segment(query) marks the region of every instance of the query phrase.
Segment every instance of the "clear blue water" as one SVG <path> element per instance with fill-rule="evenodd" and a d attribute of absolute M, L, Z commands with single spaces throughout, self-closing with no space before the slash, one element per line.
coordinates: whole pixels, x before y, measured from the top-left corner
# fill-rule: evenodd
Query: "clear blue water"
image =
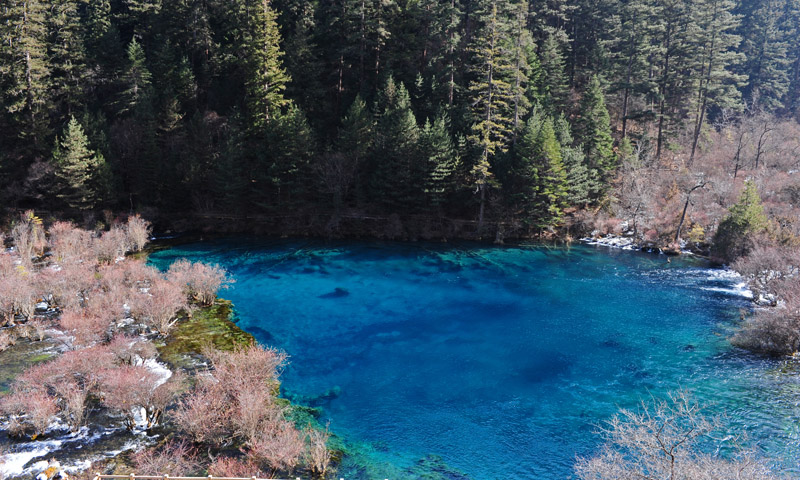
<path fill-rule="evenodd" d="M 800 371 L 792 361 L 757 358 L 732 348 L 727 340 L 747 303 L 735 277 L 697 261 L 675 260 L 668 264 L 663 256 L 608 250 L 602 247 L 547 248 L 534 246 L 493 247 L 471 244 L 408 244 L 246 239 L 212 241 L 186 245 L 153 254 L 150 261 L 163 268 L 180 257 L 225 266 L 237 283 L 220 295 L 234 301 L 240 326 L 264 344 L 285 350 L 292 359 L 282 378 L 284 396 L 322 409 L 332 431 L 346 439 L 353 451 L 337 475 L 351 479 L 420 477 L 430 469 L 446 478 L 492 479 L 496 478 L 569 479 L 576 456 L 590 455 L 599 445 L 596 426 L 623 407 L 634 408 L 640 400 L 681 388 L 689 389 L 714 412 L 727 412 L 731 431 L 748 434 L 748 443 L 777 459 L 783 469 L 795 469 L 800 461 Z"/>

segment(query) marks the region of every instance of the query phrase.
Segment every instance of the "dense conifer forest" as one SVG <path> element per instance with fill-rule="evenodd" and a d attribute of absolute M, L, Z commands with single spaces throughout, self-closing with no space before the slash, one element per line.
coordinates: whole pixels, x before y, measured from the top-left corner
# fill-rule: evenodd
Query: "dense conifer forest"
<path fill-rule="evenodd" d="M 707 242 L 741 192 L 744 180 L 754 177 L 768 204 L 782 205 L 771 217 L 789 219 L 799 191 L 791 175 L 800 163 L 796 121 L 800 94 L 800 3 L 796 0 L 455 0 L 445 1 L 415 0 L 9 0 L 0 7 L 0 192 L 4 206 L 66 212 L 76 218 L 86 211 L 222 212 L 252 215 L 355 212 L 364 215 L 412 215 L 459 218 L 533 234 L 570 223 L 591 223 L 589 230 L 612 231 L 620 224 L 646 240 L 691 239 Z M 785 232 L 796 233 L 797 225 L 782 222 Z"/>

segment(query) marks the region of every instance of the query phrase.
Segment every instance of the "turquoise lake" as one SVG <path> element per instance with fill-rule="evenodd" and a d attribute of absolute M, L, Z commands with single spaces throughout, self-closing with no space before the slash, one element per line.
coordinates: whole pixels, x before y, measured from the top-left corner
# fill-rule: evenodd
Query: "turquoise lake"
<path fill-rule="evenodd" d="M 800 366 L 793 361 L 760 358 L 731 347 L 727 339 L 735 329 L 743 309 L 751 308 L 740 278 L 698 260 L 673 259 L 669 264 L 664 256 L 594 247 L 550 248 L 539 246 L 492 247 L 476 244 L 340 242 L 238 238 L 183 245 L 152 254 L 149 261 L 164 269 L 179 257 L 224 266 L 237 283 L 219 295 L 235 302 L 238 325 L 266 345 L 285 350 L 291 361 L 282 376 L 283 396 L 321 409 L 330 429 L 345 440 L 352 451 L 336 474 L 347 479 L 412 478 L 485 479 L 516 478 L 552 480 L 570 478 L 576 457 L 591 455 L 600 444 L 596 427 L 622 407 L 635 408 L 640 401 L 681 388 L 689 390 L 714 413 L 725 413 L 729 431 L 747 435 L 746 443 L 774 459 L 780 469 L 800 474 Z M 718 448 L 730 447 L 723 433 Z"/>

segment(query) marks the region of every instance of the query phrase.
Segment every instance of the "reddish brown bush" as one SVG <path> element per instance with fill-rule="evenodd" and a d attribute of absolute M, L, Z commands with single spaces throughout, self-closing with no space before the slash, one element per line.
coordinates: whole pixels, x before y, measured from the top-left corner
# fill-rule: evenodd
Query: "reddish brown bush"
<path fill-rule="evenodd" d="M 757 310 L 753 316 L 746 321 L 743 327 L 732 339 L 733 344 L 750 350 L 771 355 L 784 355 L 800 351 L 800 278 L 796 276 L 779 281 L 772 282 L 771 287 L 781 301 L 778 306 L 770 308 Z"/>
<path fill-rule="evenodd" d="M 217 293 L 220 288 L 226 288 L 231 281 L 227 277 L 226 272 L 221 268 L 217 266 L 212 266 L 201 263 L 192 263 L 186 260 L 180 260 L 171 265 L 168 274 L 168 278 L 173 282 L 182 286 L 186 294 L 202 305 L 211 305 L 216 298 Z"/>
<path fill-rule="evenodd" d="M 719 426 L 718 422 L 705 418 L 701 408 L 683 391 L 670 396 L 669 401 L 655 401 L 653 405 L 643 404 L 638 412 L 623 410 L 608 422 L 608 426 L 602 430 L 607 442 L 595 457 L 578 459 L 575 470 L 581 480 L 642 479 L 671 479 L 698 480 L 735 478 L 753 480 L 767 480 L 775 478 L 764 465 L 756 461 L 746 452 L 740 451 L 732 460 L 702 452 L 701 442 L 714 441 L 712 434 Z"/>
<path fill-rule="evenodd" d="M 55 222 L 48 231 L 50 248 L 54 261 L 60 263 L 93 262 L 94 258 L 93 243 L 93 237 L 90 232 L 77 228 L 71 222 Z"/>
<path fill-rule="evenodd" d="M 157 269 L 146 265 L 144 261 L 131 259 L 126 259 L 126 261 L 111 265 L 103 266 L 99 269 L 100 279 L 100 283 L 103 288 L 107 290 L 114 288 L 123 287 L 138 292 L 149 287 L 158 280 L 164 278 Z"/>
<path fill-rule="evenodd" d="M 250 478 L 254 476 L 258 478 L 266 478 L 270 475 L 265 473 L 258 465 L 248 458 L 240 459 L 220 456 L 216 458 L 212 464 L 208 468 L 208 474 L 217 477 L 240 478 Z"/>
<path fill-rule="evenodd" d="M 4 351 L 15 343 L 13 336 L 9 334 L 10 333 L 4 330 L 0 332 L 0 352 Z"/>
<path fill-rule="evenodd" d="M 140 363 L 144 360 L 156 358 L 157 354 L 157 350 L 153 343 L 144 339 L 137 337 L 130 337 L 122 335 L 117 335 L 108 343 L 108 348 L 115 357 L 115 363 L 122 365 L 128 365 L 132 366 Z"/>
<path fill-rule="evenodd" d="M 71 308 L 62 312 L 59 321 L 59 326 L 74 337 L 74 344 L 80 346 L 87 346 L 108 340 L 111 332 L 110 327 L 111 319 L 107 316 L 103 316 L 92 313 L 85 309 L 79 309 Z"/>
<path fill-rule="evenodd" d="M 138 214 L 129 217 L 126 225 L 125 226 L 125 231 L 127 235 L 128 243 L 128 248 L 132 251 L 136 252 L 142 250 L 149 240 L 152 229 L 150 223 L 142 218 Z"/>
<path fill-rule="evenodd" d="M 50 298 L 53 305 L 61 307 L 62 309 L 79 307 L 86 297 L 87 293 L 95 286 L 96 282 L 94 265 L 86 263 L 60 265 L 57 269 L 49 268 L 42 269 L 36 277 L 37 290 L 45 297 Z"/>
<path fill-rule="evenodd" d="M 120 366 L 105 370 L 102 375 L 101 385 L 103 404 L 113 412 L 123 416 L 125 426 L 132 431 L 136 426 L 136 420 L 135 416 L 150 405 L 150 398 L 159 378 L 153 371 L 141 366 Z"/>
<path fill-rule="evenodd" d="M 132 296 L 129 305 L 134 318 L 160 333 L 165 334 L 174 326 L 178 312 L 189 308 L 184 294 L 181 287 L 165 280 L 158 279 L 148 288 L 146 293 L 138 293 Z"/>
<path fill-rule="evenodd" d="M 277 390 L 279 369 L 285 361 L 286 356 L 273 350 L 254 345 L 232 352 L 207 351 L 214 368 L 208 377 L 200 377 L 196 390 L 183 403 L 176 413 L 176 422 L 198 441 L 221 445 L 228 443 L 234 438 L 247 443 L 254 442 L 261 432 L 283 430 L 275 425 L 284 425 L 283 412 L 274 400 Z"/>
<path fill-rule="evenodd" d="M 103 232 L 100 237 L 95 239 L 94 243 L 95 255 L 99 262 L 108 264 L 115 263 L 117 259 L 123 257 L 128 250 L 128 238 L 125 230 L 119 227 L 112 227 L 109 231 Z"/>
<path fill-rule="evenodd" d="M 144 450 L 133 455 L 133 461 L 137 474 L 144 475 L 153 475 L 188 476 L 198 473 L 201 469 L 196 453 L 187 442 L 169 441 L 165 444 Z"/>
<path fill-rule="evenodd" d="M 267 426 L 248 442 L 249 448 L 247 454 L 256 464 L 265 464 L 274 470 L 291 471 L 297 466 L 305 450 L 305 443 L 303 437 L 294 425 L 287 421 L 283 420 Z"/>
<path fill-rule="evenodd" d="M 35 438 L 42 435 L 55 418 L 59 410 L 55 400 L 42 391 L 31 391 L 17 390 L 0 400 L 0 409 L 5 415 L 9 415 L 13 422 L 9 432 L 17 436 L 28 434 Z"/>
<path fill-rule="evenodd" d="M 331 459 L 331 452 L 327 447 L 327 443 L 330 437 L 330 434 L 327 427 L 324 431 L 315 429 L 309 427 L 304 432 L 308 443 L 305 456 L 305 462 L 309 469 L 318 475 L 324 477 L 330 465 Z"/>

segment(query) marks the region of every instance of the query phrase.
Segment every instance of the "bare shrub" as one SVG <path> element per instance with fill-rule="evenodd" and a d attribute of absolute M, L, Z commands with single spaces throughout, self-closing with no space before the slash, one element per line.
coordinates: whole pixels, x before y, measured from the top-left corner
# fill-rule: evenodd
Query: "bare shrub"
<path fill-rule="evenodd" d="M 275 401 L 278 388 L 278 373 L 287 358 L 284 354 L 254 345 L 232 352 L 206 351 L 215 369 L 208 375 L 200 377 L 195 391 L 186 398 L 175 414 L 177 423 L 197 441 L 218 445 L 223 445 L 237 439 L 251 446 L 278 436 L 286 441 L 291 440 L 290 435 L 283 431 L 288 428 L 281 408 Z M 265 432 L 272 432 L 264 438 Z"/>
<path fill-rule="evenodd" d="M 23 213 L 12 230 L 11 234 L 15 248 L 24 265 L 30 265 L 32 258 L 36 255 L 42 255 L 47 244 L 46 237 L 42 226 L 42 222 L 31 209 Z"/>
<path fill-rule="evenodd" d="M 103 232 L 99 238 L 95 239 L 94 244 L 96 257 L 100 263 L 106 263 L 108 264 L 115 263 L 117 259 L 123 257 L 128 250 L 128 238 L 124 229 L 119 227 L 112 227 L 109 231 Z"/>
<path fill-rule="evenodd" d="M 51 268 L 45 268 L 38 273 L 36 277 L 37 290 L 44 296 L 51 298 L 51 304 L 65 309 L 70 308 L 78 308 L 86 297 L 88 292 L 95 286 L 96 282 L 94 265 L 87 263 L 64 264 L 57 269 Z"/>
<path fill-rule="evenodd" d="M 599 453 L 591 458 L 579 458 L 575 467 L 576 475 L 583 480 L 681 479 L 686 480 L 705 480 L 713 478 L 739 478 L 751 480 L 765 480 L 775 478 L 764 465 L 754 460 L 747 452 L 741 451 L 731 459 L 725 459 L 715 454 L 703 453 L 702 444 L 715 441 L 712 435 L 720 426 L 718 420 L 706 418 L 700 406 L 685 392 L 681 391 L 670 395 L 668 400 L 654 400 L 652 405 L 643 404 L 637 412 L 624 409 L 610 420 L 601 431 L 606 440 Z"/>
<path fill-rule="evenodd" d="M 5 414 L 10 416 L 14 421 L 12 433 L 18 436 L 29 433 L 34 439 L 43 434 L 55 418 L 58 412 L 58 407 L 55 400 L 42 391 L 24 391 L 18 390 L 0 400 L 0 409 Z"/>
<path fill-rule="evenodd" d="M 733 344 L 749 350 L 772 355 L 780 355 L 789 354 L 800 351 L 800 277 L 796 276 L 779 281 L 772 282 L 771 286 L 781 301 L 777 307 L 757 310 L 753 316 L 746 321 L 743 327 L 732 339 Z"/>
<path fill-rule="evenodd" d="M 65 378 L 64 380 L 54 384 L 52 388 L 60 400 L 61 412 L 63 418 L 73 431 L 77 431 L 84 423 L 86 417 L 87 401 L 89 392 L 81 386 L 75 378 Z"/>
<path fill-rule="evenodd" d="M 138 293 L 131 297 L 130 307 L 133 317 L 160 333 L 165 334 L 175 325 L 177 314 L 181 311 L 189 308 L 181 287 L 165 280 L 157 279 L 149 288 L 146 293 Z"/>
<path fill-rule="evenodd" d="M 38 297 L 36 290 L 36 286 L 32 280 L 32 273 L 19 265 L 16 270 L 5 274 L 0 274 L 0 292 L 2 292 L 2 296 L 0 296 L 0 311 L 7 322 L 12 322 L 15 315 L 19 314 L 28 319 L 32 318 L 35 312 L 35 307 Z"/>
<path fill-rule="evenodd" d="M 91 313 L 85 309 L 77 309 L 71 308 L 62 312 L 58 322 L 61 328 L 73 335 L 75 344 L 81 346 L 88 346 L 100 342 L 104 342 L 109 338 L 110 330 L 110 319 L 106 316 L 102 316 Z"/>
<path fill-rule="evenodd" d="M 226 393 L 212 377 L 200 377 L 195 391 L 183 401 L 173 414 L 175 422 L 189 435 L 197 442 L 219 445 L 227 444 L 232 440 L 233 436 L 230 426 L 230 405 Z"/>
<path fill-rule="evenodd" d="M 144 261 L 140 260 L 126 259 L 124 262 L 103 266 L 99 269 L 100 279 L 100 284 L 104 289 L 108 290 L 121 287 L 137 291 L 148 288 L 158 280 L 163 279 L 163 277 L 157 269 L 146 265 Z"/>
<path fill-rule="evenodd" d="M 93 248 L 93 237 L 91 233 L 85 230 L 77 228 L 70 222 L 55 222 L 48 231 L 49 235 L 49 243 L 52 255 L 55 261 L 61 263 L 67 263 L 87 261 L 92 260 L 94 255 Z"/>
<path fill-rule="evenodd" d="M 147 428 L 149 429 L 157 425 L 161 422 L 162 418 L 170 405 L 174 404 L 184 390 L 186 382 L 185 374 L 176 370 L 168 380 L 154 389 L 148 399 L 148 405 L 146 406 L 147 418 Z"/>
<path fill-rule="evenodd" d="M 28 337 L 38 341 L 43 341 L 47 336 L 47 330 L 50 323 L 49 321 L 38 318 L 33 318 L 27 322 L 27 335 Z"/>
<path fill-rule="evenodd" d="M 162 445 L 144 450 L 133 455 L 133 462 L 139 475 L 154 475 L 187 476 L 197 473 L 201 470 L 201 465 L 193 448 L 185 441 L 176 442 L 171 440 Z"/>
<path fill-rule="evenodd" d="M 241 459 L 221 456 L 216 458 L 208 468 L 208 474 L 217 477 L 240 478 L 249 478 L 254 476 L 260 478 L 265 478 L 269 476 L 255 463 L 250 458 Z"/>
<path fill-rule="evenodd" d="M 155 345 L 151 342 L 141 338 L 121 335 L 117 335 L 108 343 L 108 348 L 115 357 L 115 363 L 122 365 L 136 365 L 144 360 L 156 358 L 157 352 Z"/>
<path fill-rule="evenodd" d="M 800 257 L 798 257 L 796 249 L 772 245 L 765 241 L 758 241 L 747 255 L 739 258 L 732 264 L 732 268 L 750 280 L 754 288 L 760 292 L 773 293 L 775 284 L 793 276 L 800 274 Z"/>
<path fill-rule="evenodd" d="M 186 294 L 202 305 L 212 305 L 216 297 L 217 293 L 220 288 L 226 288 L 231 281 L 227 276 L 225 270 L 217 266 L 212 266 L 201 263 L 192 263 L 184 259 L 175 262 L 171 265 L 168 273 L 168 278 L 173 282 L 182 286 Z"/>
<path fill-rule="evenodd" d="M 141 366 L 121 366 L 104 371 L 102 377 L 102 392 L 103 404 L 113 412 L 123 416 L 125 427 L 132 431 L 136 426 L 135 414 L 146 408 L 150 405 L 150 398 L 159 378 L 153 371 Z"/>
<path fill-rule="evenodd" d="M 329 467 L 331 460 L 331 452 L 327 447 L 327 443 L 330 437 L 330 434 L 327 427 L 324 431 L 309 427 L 304 431 L 307 442 L 307 447 L 305 455 L 305 461 L 307 466 L 315 473 L 322 477 L 324 477 Z"/>
<path fill-rule="evenodd" d="M 151 224 L 142 218 L 138 214 L 129 217 L 126 225 L 125 226 L 125 231 L 127 235 L 128 243 L 128 248 L 132 251 L 137 252 L 142 250 L 149 240 L 152 229 Z"/>
<path fill-rule="evenodd" d="M 15 343 L 14 338 L 7 331 L 3 330 L 4 331 L 0 331 L 0 352 L 1 352 L 7 349 Z"/>
<path fill-rule="evenodd" d="M 282 420 L 267 426 L 248 442 L 248 456 L 257 464 L 263 463 L 276 470 L 291 471 L 297 466 L 305 450 L 304 438 L 294 425 L 287 421 Z"/>

